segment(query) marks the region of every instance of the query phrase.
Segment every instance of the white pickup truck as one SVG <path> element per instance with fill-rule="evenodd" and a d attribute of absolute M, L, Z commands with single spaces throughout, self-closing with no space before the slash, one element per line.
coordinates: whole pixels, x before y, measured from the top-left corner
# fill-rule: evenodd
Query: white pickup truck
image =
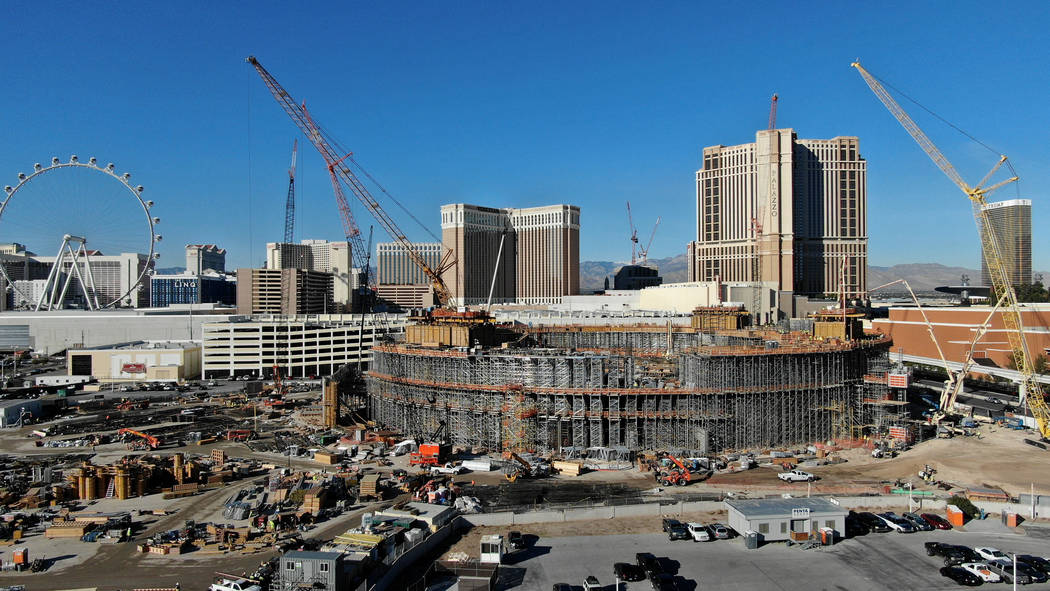
<path fill-rule="evenodd" d="M 431 475 L 446 474 L 452 474 L 457 475 L 466 471 L 466 468 L 460 464 L 454 464 L 450 462 L 440 466 L 435 466 L 430 468 Z"/>
<path fill-rule="evenodd" d="M 209 587 L 209 591 L 261 591 L 261 586 L 254 581 L 246 579 L 236 579 L 222 578 L 221 580 L 213 584 Z"/>
<path fill-rule="evenodd" d="M 778 473 L 778 478 L 783 481 L 789 482 L 812 481 L 816 479 L 814 475 L 804 471 L 795 469 L 790 471 Z"/>

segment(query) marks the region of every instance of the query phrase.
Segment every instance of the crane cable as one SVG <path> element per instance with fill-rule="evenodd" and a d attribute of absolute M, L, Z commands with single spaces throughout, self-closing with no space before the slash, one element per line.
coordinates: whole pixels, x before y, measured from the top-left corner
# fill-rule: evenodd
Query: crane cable
<path fill-rule="evenodd" d="M 890 89 L 900 96 L 906 99 L 975 143 L 983 147 L 997 156 L 1003 155 L 1003 152 L 992 147 L 946 119 L 888 82 L 869 72 L 869 74 L 885 87 Z M 1009 159 L 1008 158 L 1004 163 L 1010 171 L 1012 176 L 1020 178 Z M 1014 183 L 1018 195 L 1020 195 L 1019 180 Z"/>

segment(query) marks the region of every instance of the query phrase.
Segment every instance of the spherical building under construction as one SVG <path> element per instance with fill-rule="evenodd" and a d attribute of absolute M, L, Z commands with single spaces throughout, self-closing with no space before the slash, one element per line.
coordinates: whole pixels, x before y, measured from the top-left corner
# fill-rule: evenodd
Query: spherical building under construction
<path fill-rule="evenodd" d="M 798 445 L 858 435 L 858 428 L 893 424 L 903 407 L 903 390 L 887 388 L 889 339 L 877 336 L 851 340 L 816 340 L 806 334 L 759 331 L 703 331 L 698 328 L 641 326 L 533 327 L 495 341 L 515 340 L 496 346 L 455 347 L 414 344 L 377 345 L 367 383 L 371 416 L 380 424 L 425 438 L 445 426 L 454 445 L 495 450 L 554 452 L 595 447 L 677 451 L 692 454 Z"/>

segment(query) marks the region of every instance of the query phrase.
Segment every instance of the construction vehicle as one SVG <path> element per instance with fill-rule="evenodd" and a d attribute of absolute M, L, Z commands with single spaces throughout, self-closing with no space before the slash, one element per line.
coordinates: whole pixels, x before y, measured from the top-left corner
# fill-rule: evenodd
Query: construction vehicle
<path fill-rule="evenodd" d="M 158 449 L 162 442 L 157 438 L 148 434 L 130 429 L 125 428 L 118 430 L 118 435 L 123 436 L 126 441 L 129 436 L 140 438 L 143 442 L 129 443 L 129 446 L 135 449 Z"/>
<path fill-rule="evenodd" d="M 244 442 L 255 439 L 257 435 L 254 431 L 245 429 L 231 429 L 227 431 L 226 440 L 233 441 Z"/>
<path fill-rule="evenodd" d="M 1023 331 L 1021 309 L 1008 274 L 998 237 L 990 225 L 986 208 L 987 196 L 999 188 L 1019 180 L 1016 174 L 998 183 L 987 185 L 994 174 L 1005 164 L 1013 172 L 1006 156 L 1000 154 L 998 161 L 986 175 L 974 186 L 967 184 L 952 164 L 895 100 L 877 79 L 857 62 L 852 62 L 852 67 L 856 68 L 870 88 L 925 152 L 949 179 L 960 188 L 970 201 L 982 246 L 982 250 L 993 288 L 992 293 L 996 294 L 1003 304 L 1002 319 L 1015 363 L 1020 374 L 1020 395 L 1022 403 L 1026 403 L 1044 440 L 1050 439 L 1050 406 L 1046 401 L 1041 387 L 1035 380 L 1033 359 Z"/>
<path fill-rule="evenodd" d="M 669 453 L 663 453 L 659 460 L 659 468 L 656 472 L 656 480 L 661 484 L 665 486 L 684 486 L 690 483 L 694 477 L 693 473 L 682 460 Z"/>
<path fill-rule="evenodd" d="M 268 89 L 278 103 L 321 155 L 338 185 L 345 184 L 392 238 L 400 245 L 413 261 L 430 279 L 436 299 L 441 307 L 454 308 L 454 302 L 449 289 L 442 277 L 443 273 L 455 265 L 454 250 L 448 249 L 436 266 L 431 266 L 415 244 L 382 207 L 351 167 L 358 170 L 392 200 L 392 196 L 356 162 L 351 152 L 341 147 L 312 117 L 305 109 L 305 104 L 297 103 L 292 97 L 260 63 L 253 55 L 245 60 L 254 67 Z M 341 189 L 335 193 L 347 240 L 352 244 L 352 256 L 365 254 L 360 233 L 345 198 L 341 198 Z"/>
<path fill-rule="evenodd" d="M 533 467 L 530 463 L 514 452 L 509 452 L 505 455 L 507 459 L 515 461 L 519 465 L 509 465 L 509 471 L 504 475 L 509 482 L 515 482 L 519 477 L 533 477 Z"/>

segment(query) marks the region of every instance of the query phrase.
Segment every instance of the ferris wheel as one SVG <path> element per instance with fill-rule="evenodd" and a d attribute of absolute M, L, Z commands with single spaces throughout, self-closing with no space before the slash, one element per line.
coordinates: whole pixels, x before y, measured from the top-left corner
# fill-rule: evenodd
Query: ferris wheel
<path fill-rule="evenodd" d="M 18 309 L 47 310 L 75 307 L 95 310 L 116 307 L 135 307 L 145 304 L 149 278 L 159 257 L 155 247 L 162 238 L 155 230 L 160 219 L 152 214 L 153 202 L 142 199 L 144 186 L 130 184 L 131 173 L 117 173 L 114 163 L 101 166 L 93 156 L 85 163 L 73 154 L 67 163 L 53 157 L 49 165 L 35 164 L 31 174 L 18 173 L 18 184 L 5 186 L 0 205 L 0 275 L 13 296 L 13 306 Z M 43 256 L 56 250 L 55 256 Z"/>

